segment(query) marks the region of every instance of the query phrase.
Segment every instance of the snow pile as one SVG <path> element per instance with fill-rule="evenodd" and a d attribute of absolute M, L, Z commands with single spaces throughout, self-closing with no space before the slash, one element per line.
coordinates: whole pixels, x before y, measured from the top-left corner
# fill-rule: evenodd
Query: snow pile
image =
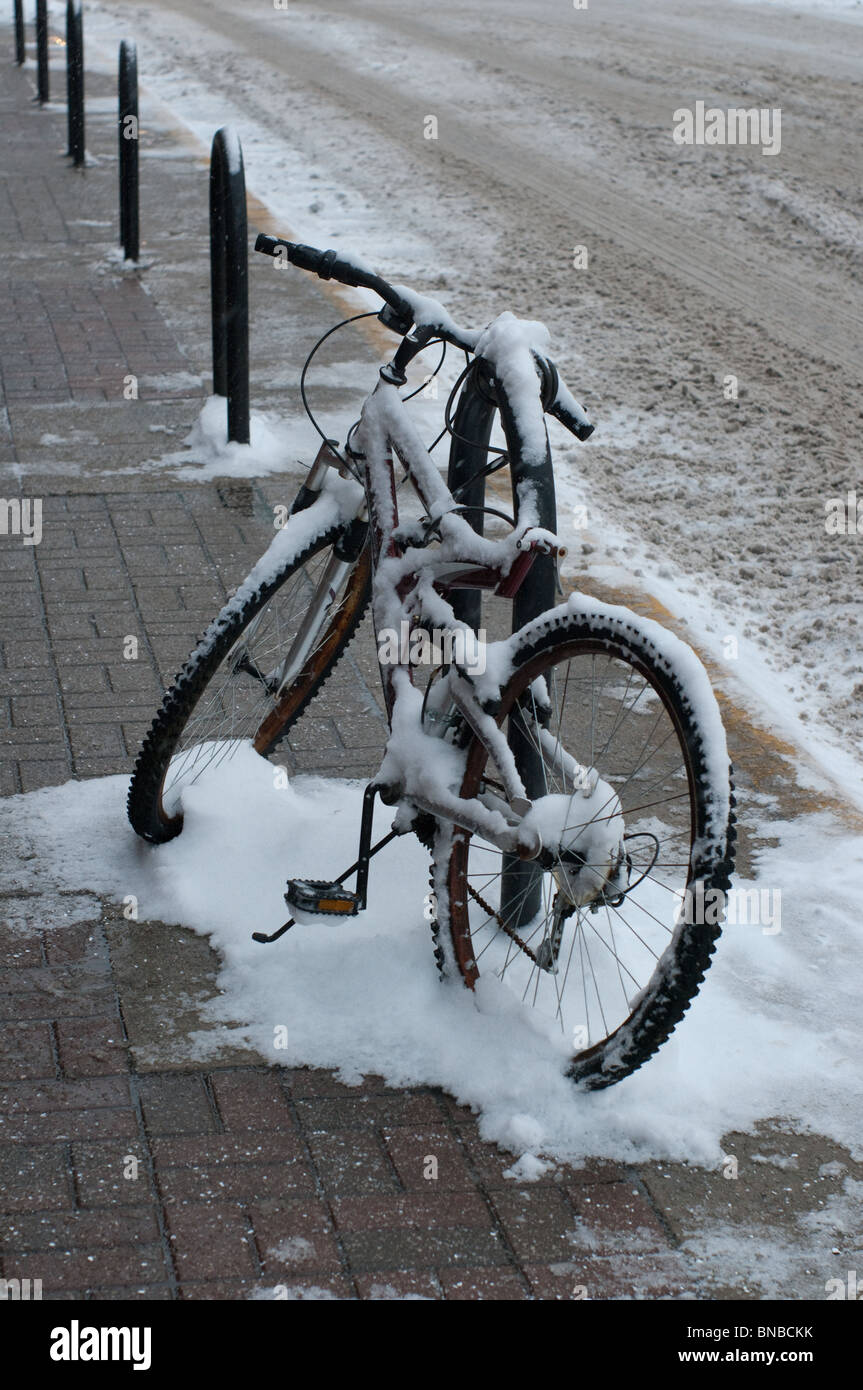
<path fill-rule="evenodd" d="M 270 413 L 250 411 L 250 445 L 227 441 L 227 399 L 214 394 L 207 399 L 195 423 L 183 442 L 184 448 L 161 457 L 157 462 L 160 467 L 176 467 L 177 476 L 198 481 L 219 477 L 253 478 L 292 470 L 295 444 L 294 427 Z"/>
<path fill-rule="evenodd" d="M 771 828 L 783 847 L 762 851 L 758 885 L 782 890 L 781 932 L 750 925 L 727 926 L 701 994 L 673 1038 L 643 1070 L 606 1092 L 578 1095 L 563 1074 L 566 1047 L 539 1032 L 514 995 L 494 978 L 482 978 L 476 994 L 438 981 L 422 900 L 428 884 L 428 857 L 412 836 L 399 840 L 373 863 L 369 911 L 354 920 L 295 927 L 273 947 L 253 943 L 251 932 L 275 930 L 288 916 L 282 896 L 286 876 L 333 878 L 356 858 L 362 785 L 305 778 L 283 787 L 272 766 L 248 750 L 184 792 L 185 829 L 179 838 L 156 849 L 137 840 L 124 818 L 126 778 L 114 776 L 8 798 L 0 802 L 0 836 L 9 848 L 0 886 L 44 895 L 31 903 L 30 921 L 41 926 L 58 918 L 69 898 L 56 899 L 56 890 L 137 898 L 140 918 L 180 923 L 208 935 L 223 957 L 219 995 L 206 1006 L 209 1019 L 223 1025 L 190 1038 L 189 1058 L 203 1062 L 225 1041 L 243 1039 L 274 1064 L 334 1067 L 349 1084 L 374 1071 L 394 1085 L 438 1084 L 481 1113 L 481 1133 L 521 1156 L 520 1177 L 543 1170 L 536 1160 L 605 1156 L 632 1161 L 655 1157 L 718 1164 L 722 1134 L 774 1115 L 863 1150 L 863 1080 L 860 1069 L 859 981 L 863 964 L 863 932 L 857 907 L 863 882 L 863 847 L 825 815 Z M 288 1049 L 274 1050 L 274 1038 L 287 1026 Z M 819 845 L 817 872 L 812 868 L 812 844 Z"/>

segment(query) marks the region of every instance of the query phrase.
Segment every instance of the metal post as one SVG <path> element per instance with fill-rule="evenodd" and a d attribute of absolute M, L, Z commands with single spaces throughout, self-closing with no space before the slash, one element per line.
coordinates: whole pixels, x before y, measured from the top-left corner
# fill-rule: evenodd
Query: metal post
<path fill-rule="evenodd" d="M 212 306 L 213 374 L 214 393 L 228 398 L 228 440 L 245 444 L 249 441 L 248 254 L 245 185 L 242 153 L 239 139 L 230 127 L 222 127 L 214 136 L 211 153 L 210 182 L 211 298 Z"/>
<path fill-rule="evenodd" d="M 74 108 L 74 65 L 73 61 L 75 45 L 74 5 L 73 0 L 67 0 L 66 9 L 66 90 L 67 112 L 67 157 L 72 158 L 74 154 L 73 112 Z"/>
<path fill-rule="evenodd" d="M 119 113 L 118 124 L 120 192 L 120 240 L 126 260 L 137 261 L 139 257 L 139 186 L 138 141 L 139 135 L 137 57 L 135 44 L 123 40 L 119 52 Z"/>
<path fill-rule="evenodd" d="M 460 487 L 459 501 L 470 507 L 482 507 L 485 495 L 485 478 L 470 480 L 485 463 L 497 397 L 479 368 L 468 375 L 460 397 L 453 424 L 454 436 L 449 460 L 448 482 L 451 492 Z M 539 525 L 554 532 L 556 525 L 555 491 L 550 450 L 539 467 L 525 467 L 524 448 L 515 414 L 501 393 L 500 413 L 510 459 L 515 519 L 518 519 L 521 498 L 529 488 L 535 499 Z M 511 855 L 503 855 L 499 913 L 513 929 L 525 925 L 534 918 L 541 904 L 542 871 L 535 865 Z M 555 604 L 555 564 L 552 556 L 537 557 L 513 601 L 512 630 L 516 631 L 525 623 Z M 541 795 L 544 789 L 544 768 L 531 737 L 517 716 L 510 719 L 507 736 L 517 767 L 530 797 Z M 481 620 L 481 591 L 454 594 L 453 605 L 455 616 L 477 628 Z M 483 529 L 483 515 L 479 512 L 467 512 L 467 521 L 481 534 Z"/>
<path fill-rule="evenodd" d="M 48 29 L 47 0 L 36 0 L 37 79 L 37 100 L 43 105 L 48 103 L 50 99 L 49 64 L 48 51 Z"/>
<path fill-rule="evenodd" d="M 16 62 L 19 66 L 24 64 L 26 59 L 25 30 L 23 7 L 23 0 L 14 0 L 14 22 L 15 34 Z"/>
<path fill-rule="evenodd" d="M 70 89 L 68 94 L 69 114 L 69 152 L 76 168 L 84 167 L 85 159 L 84 78 L 83 23 L 83 13 L 81 4 L 72 4 L 71 17 L 67 11 L 67 22 L 71 18 L 71 28 L 69 32 L 72 39 L 67 60 L 67 67 Z"/>
<path fill-rule="evenodd" d="M 556 531 L 556 506 L 553 466 L 547 436 L 544 458 L 540 464 L 527 467 L 524 460 L 525 448 L 515 413 L 506 398 L 502 396 L 500 408 L 501 420 L 511 461 L 514 509 L 514 518 L 518 521 L 522 497 L 530 496 L 536 509 L 538 526 L 552 532 Z M 526 926 L 541 909 L 542 872 L 535 864 L 504 855 L 500 908 L 502 917 L 514 928 Z M 555 605 L 556 563 L 554 556 L 540 554 L 536 558 L 513 601 L 513 632 Z M 546 771 L 535 741 L 519 718 L 509 720 L 508 742 L 528 795 L 532 799 L 542 795 L 546 789 Z"/>

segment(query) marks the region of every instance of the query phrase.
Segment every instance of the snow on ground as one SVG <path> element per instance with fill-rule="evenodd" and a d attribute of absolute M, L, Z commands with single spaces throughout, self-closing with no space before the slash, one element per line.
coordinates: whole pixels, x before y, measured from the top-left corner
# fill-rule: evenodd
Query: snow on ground
<path fill-rule="evenodd" d="M 817 12 L 840 14 L 844 17 L 854 17 L 856 12 L 863 18 L 863 0 L 732 0 L 738 4 L 754 4 L 788 10 L 794 12 L 819 11 Z"/>
<path fill-rule="evenodd" d="M 728 1285 L 736 1290 L 739 1297 L 755 1296 L 775 1299 L 802 1298 L 823 1299 L 829 1291 L 824 1275 L 826 1270 L 839 1283 L 836 1257 L 842 1247 L 847 1255 L 846 1264 L 855 1265 L 863 1256 L 863 1232 L 860 1227 L 863 1210 L 863 1185 L 846 1175 L 840 1191 L 831 1195 L 820 1209 L 808 1211 L 798 1217 L 792 1234 L 780 1234 L 761 1225 L 733 1222 L 707 1221 L 696 1235 L 682 1242 L 682 1250 L 709 1268 L 722 1270 Z M 843 1276 L 850 1272 L 842 1269 Z"/>
<path fill-rule="evenodd" d="M 858 905 L 863 887 L 863 847 L 824 815 L 774 826 L 781 847 L 761 850 L 756 883 L 739 887 L 782 888 L 781 931 L 749 925 L 726 926 L 716 959 L 697 1000 L 670 1042 L 639 1073 L 605 1092 L 579 1096 L 562 1073 L 564 1046 L 541 1035 L 506 988 L 494 979 L 483 980 L 476 995 L 438 981 L 422 897 L 428 869 L 426 852 L 409 836 L 373 863 L 369 910 L 349 923 L 296 926 L 278 943 L 267 947 L 251 941 L 251 932 L 275 929 L 288 916 L 282 897 L 286 876 L 332 877 L 355 859 L 362 787 L 354 783 L 305 778 L 277 788 L 273 766 L 250 751 L 215 769 L 210 780 L 187 790 L 183 835 L 159 848 L 138 841 L 124 819 L 125 777 L 100 778 L 4 799 L 0 805 L 0 832 L 10 851 L 1 887 L 47 895 L 38 920 L 49 923 L 59 902 L 55 894 L 97 892 L 119 901 L 134 894 L 141 919 L 179 923 L 207 935 L 223 956 L 219 995 L 206 1006 L 205 1015 L 225 1026 L 189 1038 L 188 1059 L 204 1061 L 220 1043 L 241 1037 L 271 1062 L 335 1068 L 348 1083 L 374 1071 L 394 1085 L 436 1084 L 481 1113 L 482 1134 L 524 1157 L 516 1174 L 523 1180 L 537 1170 L 532 1160 L 604 1155 L 625 1160 L 664 1158 L 719 1164 L 722 1134 L 777 1115 L 863 1153 L 863 1088 L 859 994 L 863 941 Z M 276 1029 L 288 1028 L 288 1050 L 275 1050 Z"/>
<path fill-rule="evenodd" d="M 154 468 L 172 468 L 180 478 L 198 481 L 225 477 L 250 478 L 249 447 L 254 455 L 254 476 L 260 477 L 293 469 L 295 454 L 295 428 L 293 422 L 283 420 L 267 412 L 250 411 L 250 447 L 227 441 L 227 400 L 219 396 L 211 396 L 206 401 L 189 433 L 184 439 L 182 448 L 168 453 L 140 466 L 118 471 L 134 473 Z"/>

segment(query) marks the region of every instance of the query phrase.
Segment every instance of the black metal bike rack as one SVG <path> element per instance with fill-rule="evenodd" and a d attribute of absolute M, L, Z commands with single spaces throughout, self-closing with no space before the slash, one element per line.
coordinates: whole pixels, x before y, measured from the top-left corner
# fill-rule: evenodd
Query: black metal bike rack
<path fill-rule="evenodd" d="M 227 397 L 228 440 L 246 444 L 250 442 L 247 217 L 242 153 L 236 134 L 223 126 L 213 137 L 210 166 L 210 212 L 213 386 L 215 394 Z"/>
<path fill-rule="evenodd" d="M 67 101 L 67 128 L 68 144 L 67 153 L 76 168 L 84 167 L 85 159 L 84 73 L 83 34 L 83 14 L 81 5 L 67 0 L 66 17 Z"/>
<path fill-rule="evenodd" d="M 14 0 L 14 20 L 16 64 L 20 66 L 24 64 L 26 60 L 25 25 L 23 7 L 23 0 Z"/>
<path fill-rule="evenodd" d="M 36 34 L 37 56 L 37 99 L 41 105 L 48 104 L 50 97 L 47 0 L 36 0 Z"/>
<path fill-rule="evenodd" d="M 137 55 L 135 44 L 123 40 L 119 50 L 118 96 L 119 100 L 118 121 L 120 220 L 120 240 L 125 259 L 136 262 L 139 258 L 140 245 L 139 228 L 139 170 L 138 153 L 139 129 Z"/>
<path fill-rule="evenodd" d="M 451 444 L 447 485 L 465 507 L 478 509 L 467 513 L 468 523 L 482 535 L 486 476 L 475 476 L 486 464 L 495 410 L 499 409 L 508 451 L 516 523 L 527 487 L 531 489 L 538 514 L 537 525 L 556 531 L 556 508 L 552 460 L 547 438 L 545 456 L 539 466 L 525 464 L 525 450 L 516 419 L 502 392 L 499 401 L 480 366 L 466 375 L 453 421 L 454 438 Z M 513 929 L 530 921 L 540 909 L 542 871 L 537 865 L 508 854 L 503 857 L 500 915 Z M 553 555 L 537 555 L 513 601 L 512 626 L 513 632 L 554 605 L 556 596 L 556 563 Z M 545 787 L 544 767 L 540 755 L 518 720 L 510 719 L 507 738 L 529 798 L 541 795 Z M 461 591 L 454 594 L 452 604 L 456 617 L 478 630 L 481 623 L 482 591 Z"/>

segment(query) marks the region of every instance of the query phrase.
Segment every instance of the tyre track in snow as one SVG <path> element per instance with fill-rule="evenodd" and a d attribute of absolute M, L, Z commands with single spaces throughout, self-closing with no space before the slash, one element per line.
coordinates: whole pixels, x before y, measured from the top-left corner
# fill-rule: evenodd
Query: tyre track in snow
<path fill-rule="evenodd" d="M 715 89 L 714 70 L 729 62 L 726 40 L 700 15 L 683 22 L 678 16 L 662 16 L 652 4 L 648 23 L 644 23 L 645 8 L 640 2 L 628 10 L 631 30 L 617 22 L 607 35 L 614 62 L 574 64 L 551 46 L 538 57 L 525 45 L 519 46 L 515 63 L 513 47 L 503 44 L 489 25 L 452 35 L 453 23 L 470 23 L 471 12 L 458 5 L 455 12 L 445 12 L 440 4 L 419 14 L 405 11 L 403 5 L 363 4 L 362 20 L 377 24 L 383 42 L 393 33 L 414 40 L 423 50 L 433 50 L 450 61 L 471 61 L 513 81 L 530 81 L 539 90 L 554 89 L 561 100 L 636 130 L 650 130 L 665 138 L 671 130 L 671 115 L 678 104 L 708 95 L 709 103 L 748 106 L 755 104 L 750 90 L 761 75 L 760 64 L 772 58 L 778 41 L 774 27 L 753 50 L 751 25 L 747 30 L 747 44 L 733 54 L 734 78 L 721 96 Z M 805 54 L 812 66 L 793 93 L 785 90 L 782 109 L 786 159 L 794 162 L 794 173 L 803 174 L 822 185 L 841 184 L 853 192 L 859 184 L 860 164 L 852 155 L 847 131 L 840 140 L 835 129 L 812 131 L 800 116 L 801 87 L 816 89 L 825 75 L 839 88 L 835 100 L 852 108 L 863 100 L 863 67 L 834 46 L 828 61 L 819 61 L 819 49 Z M 674 92 L 655 75 L 676 44 L 681 65 L 690 68 Z M 348 21 L 356 16 L 356 6 L 343 0 L 326 0 L 325 11 Z M 734 152 L 758 171 L 764 156 L 750 147 L 740 147 Z M 532 25 L 531 39 L 540 45 L 545 37 L 541 25 Z M 776 15 L 758 17 L 768 27 Z M 796 45 L 795 57 L 804 56 Z"/>
<path fill-rule="evenodd" d="M 448 106 L 440 121 L 438 144 L 441 155 L 450 157 L 446 176 L 468 183 L 479 200 L 488 187 L 488 203 L 529 208 L 533 221 L 568 222 L 574 243 L 595 236 L 633 257 L 649 274 L 701 292 L 714 304 L 744 317 L 775 341 L 844 369 L 855 380 L 863 380 L 863 313 L 849 304 L 847 287 L 836 274 L 826 269 L 813 289 L 802 284 L 799 260 L 771 247 L 769 267 L 756 247 L 748 254 L 728 242 L 739 233 L 730 228 L 726 238 L 718 237 L 706 222 L 670 210 L 661 212 L 621 191 L 607 175 L 584 174 L 525 139 L 516 141 L 510 128 L 503 139 L 494 124 Z M 363 72 L 316 46 L 307 45 L 296 28 L 283 43 L 274 43 L 271 24 L 245 14 L 241 25 L 235 14 L 208 4 L 205 24 L 289 80 L 289 93 L 315 87 L 346 109 L 359 131 L 366 123 L 416 149 L 428 107 L 428 95 L 394 88 L 390 77 Z M 200 23 L 200 8 L 189 0 L 180 0 L 169 7 Z"/>

